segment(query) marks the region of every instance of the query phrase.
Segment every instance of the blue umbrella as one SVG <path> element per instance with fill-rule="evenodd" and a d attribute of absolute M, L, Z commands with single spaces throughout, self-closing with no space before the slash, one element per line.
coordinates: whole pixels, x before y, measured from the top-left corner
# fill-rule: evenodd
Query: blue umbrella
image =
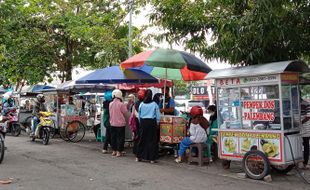
<path fill-rule="evenodd" d="M 0 94 L 5 94 L 3 93 L 7 92 L 7 90 L 1 87 L 0 88 Z"/>
<path fill-rule="evenodd" d="M 76 79 L 76 84 L 96 84 L 101 83 L 105 84 L 130 83 L 157 83 L 158 79 L 143 71 L 135 69 L 128 69 L 124 71 L 121 70 L 119 66 L 111 66 L 113 67 L 109 67 L 101 69 L 96 70 L 93 72 L 77 80 Z"/>
<path fill-rule="evenodd" d="M 33 85 L 35 86 L 31 86 L 31 87 L 27 89 L 27 92 L 39 92 L 43 90 L 52 89 L 54 89 L 54 87 L 46 85 Z"/>

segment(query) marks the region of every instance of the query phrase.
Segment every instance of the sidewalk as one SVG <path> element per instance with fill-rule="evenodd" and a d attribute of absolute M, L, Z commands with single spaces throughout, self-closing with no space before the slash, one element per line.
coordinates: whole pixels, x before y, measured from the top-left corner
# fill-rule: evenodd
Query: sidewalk
<path fill-rule="evenodd" d="M 195 164 L 179 163 L 180 164 L 175 163 L 173 155 L 168 155 L 166 156 L 160 157 L 157 164 L 162 166 L 166 166 L 170 168 L 175 167 L 182 169 L 195 171 L 199 172 L 203 175 L 215 175 L 220 176 L 224 178 L 232 178 L 238 180 L 243 180 L 250 181 L 254 183 L 258 183 L 267 184 L 277 189 L 281 186 L 281 189 L 306 189 L 310 189 L 310 185 L 307 185 L 301 178 L 295 169 L 285 175 L 279 174 L 271 170 L 272 182 L 267 182 L 260 180 L 256 181 L 245 177 L 241 166 L 241 162 L 232 162 L 230 170 L 225 170 L 222 168 L 221 161 L 217 160 L 210 164 L 201 167 Z M 102 142 L 96 142 L 92 134 L 88 134 L 81 142 L 77 143 L 72 143 L 71 142 L 72 146 L 76 146 L 90 150 L 97 151 L 99 156 L 110 156 L 110 154 L 101 154 L 102 146 Z M 125 150 L 126 152 L 126 156 L 124 156 L 124 159 L 132 160 L 134 163 L 135 158 L 132 152 L 132 148 L 126 146 Z M 302 174 L 310 182 L 310 171 L 301 170 Z M 68 143 L 58 139 L 52 139 L 60 143 Z"/>

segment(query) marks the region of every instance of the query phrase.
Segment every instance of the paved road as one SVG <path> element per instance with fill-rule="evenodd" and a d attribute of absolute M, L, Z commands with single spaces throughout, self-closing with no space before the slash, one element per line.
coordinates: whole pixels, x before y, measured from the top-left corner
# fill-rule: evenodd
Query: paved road
<path fill-rule="evenodd" d="M 129 154 L 121 158 L 113 158 L 109 155 L 99 153 L 100 143 L 85 141 L 77 144 L 67 143 L 59 139 L 52 139 L 50 145 L 44 146 L 38 142 L 36 143 L 30 142 L 28 138 L 22 136 L 17 138 L 11 137 L 7 137 L 6 142 L 8 149 L 6 153 L 4 162 L 0 166 L 0 179 L 13 178 L 13 183 L 8 185 L 0 185 L 0 190 L 82 190 L 86 189 L 97 190 L 123 190 L 127 189 L 168 190 L 178 189 L 176 190 L 198 190 L 202 189 L 215 190 L 223 190 L 227 189 L 231 190 L 280 189 L 284 190 L 289 189 L 310 189 L 310 186 L 306 186 L 294 173 L 288 176 L 275 176 L 273 182 L 269 183 L 247 179 L 238 176 L 237 173 L 241 172 L 240 165 L 234 164 L 231 170 L 225 171 L 220 167 L 220 163 L 214 163 L 210 166 L 201 167 L 193 165 L 179 164 L 172 162 L 172 157 L 163 158 L 156 164 L 152 164 L 140 162 L 135 162 L 133 155 Z"/>

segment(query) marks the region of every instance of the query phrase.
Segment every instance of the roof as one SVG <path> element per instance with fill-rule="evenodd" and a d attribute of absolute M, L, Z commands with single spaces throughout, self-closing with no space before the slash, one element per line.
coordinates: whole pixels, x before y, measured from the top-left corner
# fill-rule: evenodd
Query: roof
<path fill-rule="evenodd" d="M 205 79 L 212 79 L 227 78 L 252 76 L 256 76 L 274 74 L 278 74 L 286 72 L 292 72 L 305 73 L 310 72 L 310 70 L 308 66 L 303 61 L 297 60 L 292 60 L 288 61 L 285 61 L 269 63 L 265 64 L 255 65 L 243 67 L 235 67 L 227 69 L 222 69 L 214 70 L 209 73 Z"/>

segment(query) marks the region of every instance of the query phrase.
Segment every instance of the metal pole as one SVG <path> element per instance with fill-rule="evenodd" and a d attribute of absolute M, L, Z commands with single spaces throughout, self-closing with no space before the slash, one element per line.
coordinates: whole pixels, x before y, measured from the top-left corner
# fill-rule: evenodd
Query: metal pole
<path fill-rule="evenodd" d="M 132 55 L 132 16 L 133 6 L 134 0 L 129 0 L 129 22 L 128 31 L 129 29 L 128 34 L 128 49 L 129 49 L 128 53 L 128 57 L 129 59 Z"/>

